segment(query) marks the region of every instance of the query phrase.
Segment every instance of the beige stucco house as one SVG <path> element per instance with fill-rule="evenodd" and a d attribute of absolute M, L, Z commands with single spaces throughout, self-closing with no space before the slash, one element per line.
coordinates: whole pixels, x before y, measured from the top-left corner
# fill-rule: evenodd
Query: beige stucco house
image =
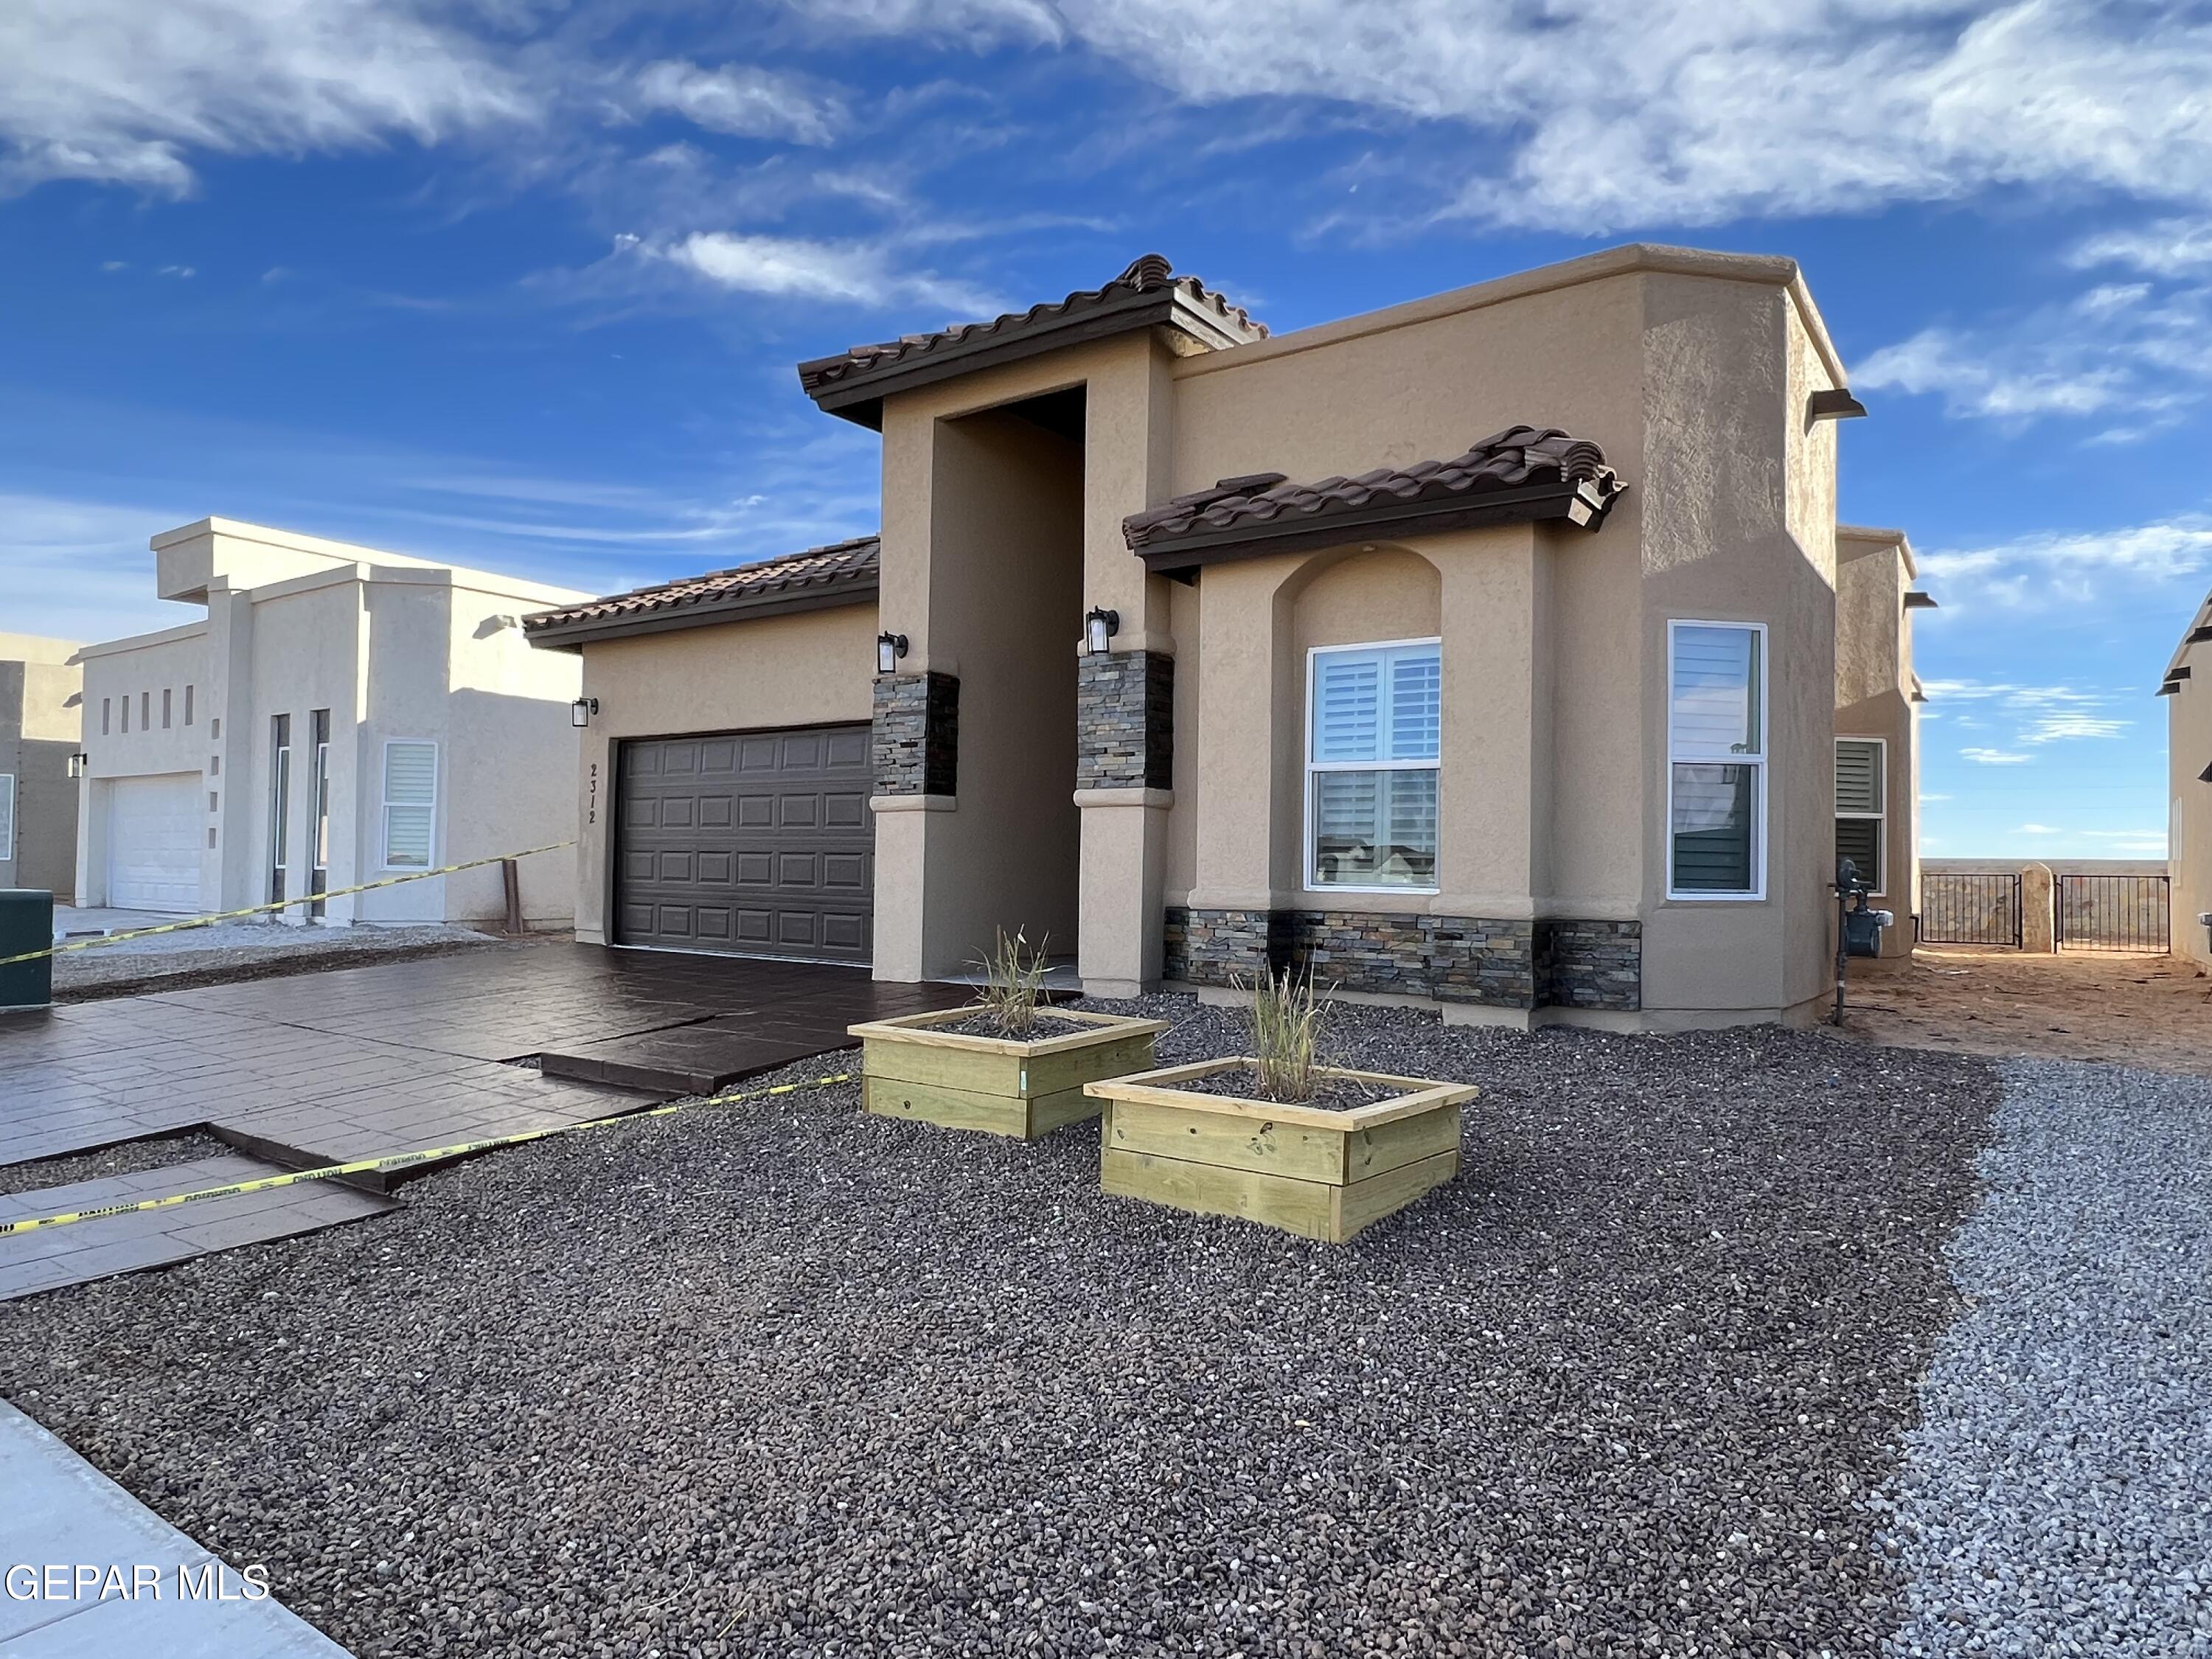
<path fill-rule="evenodd" d="M 307 898 L 279 913 L 285 922 L 413 922 L 503 919 L 507 907 L 497 866 L 426 878 L 350 896 L 337 890 L 567 840 L 575 830 L 568 784 L 575 768 L 577 664 L 527 647 L 520 615 L 586 597 L 557 587 L 216 517 L 153 537 L 157 594 L 204 611 L 182 626 L 82 647 L 84 775 L 76 852 L 79 902 L 173 913 L 204 913 Z M 574 913 L 573 866 L 563 854 L 524 859 L 519 871 L 523 920 L 536 927 L 567 927 Z"/>
<path fill-rule="evenodd" d="M 1885 742 L 1893 881 L 1910 878 L 1911 731 L 1902 539 L 1863 553 L 1836 523 L 1836 418 L 1862 412 L 1794 262 L 1635 245 L 1283 337 L 1152 256 L 1101 287 L 988 322 L 854 349 L 800 365 L 802 386 L 823 410 L 882 433 L 882 533 L 875 538 L 531 617 L 533 643 L 580 653 L 592 719 L 581 753 L 579 931 L 617 945 L 780 953 L 864 963 L 890 981 L 961 972 L 1004 927 L 1071 955 L 1087 989 L 1114 995 L 1168 981 L 1215 988 L 1276 965 L 1309 966 L 1338 993 L 1435 1001 L 1453 1018 L 1666 1028 L 1809 1015 L 1828 985 L 1839 731 Z"/>
<path fill-rule="evenodd" d="M 71 660 L 78 647 L 73 641 L 0 632 L 0 887 L 50 890 L 60 904 L 73 901 L 77 787 L 70 779 L 70 759 L 78 748 L 81 672 Z"/>
<path fill-rule="evenodd" d="M 1836 846 L 1873 890 L 1869 903 L 1894 912 L 1899 923 L 1881 934 L 1884 957 L 1910 957 L 1919 904 L 1917 710 L 1925 699 L 1913 666 L 1911 612 L 1936 605 L 1933 596 L 1915 587 L 1917 563 L 1904 532 L 1846 526 L 1838 530 L 1836 676 Z"/>
<path fill-rule="evenodd" d="M 2168 700 L 2169 826 L 2167 868 L 2170 905 L 2170 949 L 2203 964 L 2212 965 L 2212 927 L 2199 918 L 2212 911 L 2212 688 L 2194 679 L 2193 667 L 2212 662 L 2212 655 L 2199 659 L 2196 653 L 2212 641 L 2212 594 L 2192 616 L 2172 656 L 2157 694 Z"/>

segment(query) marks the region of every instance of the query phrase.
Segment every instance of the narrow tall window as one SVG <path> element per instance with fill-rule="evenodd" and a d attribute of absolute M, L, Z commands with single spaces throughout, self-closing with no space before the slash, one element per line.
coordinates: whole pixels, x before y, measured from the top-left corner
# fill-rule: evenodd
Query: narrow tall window
<path fill-rule="evenodd" d="M 1856 865 L 1858 875 L 1876 894 L 1887 891 L 1883 854 L 1886 840 L 1886 741 L 1875 738 L 1838 738 L 1836 742 L 1836 850 L 1838 859 L 1850 859 Z"/>
<path fill-rule="evenodd" d="M 1754 899 L 1764 896 L 1766 744 L 1765 741 L 1765 631 L 1764 625 L 1674 622 L 1669 623 L 1668 763 L 1669 896 L 1676 898 Z"/>
<path fill-rule="evenodd" d="M 173 719 L 173 689 L 164 687 L 161 707 L 161 725 L 163 729 L 172 729 Z"/>
<path fill-rule="evenodd" d="M 11 774 L 0 774 L 0 861 L 12 861 L 15 856 L 15 777 Z"/>
<path fill-rule="evenodd" d="M 194 723 L 195 704 L 195 686 L 189 683 L 184 689 L 184 703 L 183 725 L 190 728 Z"/>
<path fill-rule="evenodd" d="M 141 690 L 140 724 L 142 731 L 151 730 L 151 705 L 150 690 Z"/>
<path fill-rule="evenodd" d="M 112 731 L 112 697 L 103 696 L 101 700 L 101 735 L 106 736 L 110 735 Z"/>
<path fill-rule="evenodd" d="M 121 732 L 127 735 L 131 730 L 131 703 L 128 695 L 125 694 L 122 699 L 121 719 Z"/>
<path fill-rule="evenodd" d="M 384 867 L 393 870 L 428 869 L 433 860 L 437 775 L 437 744 L 425 740 L 392 740 L 385 744 L 383 773 Z"/>
<path fill-rule="evenodd" d="M 311 711 L 311 740 L 313 746 L 310 809 L 312 827 L 309 891 L 316 896 L 310 908 L 311 916 L 320 919 L 325 914 L 324 895 L 328 887 L 330 790 L 330 710 L 321 709 Z"/>
<path fill-rule="evenodd" d="M 286 899 L 289 847 L 290 722 L 289 714 L 272 716 L 269 846 L 270 869 L 269 900 L 273 903 Z"/>
<path fill-rule="evenodd" d="M 1438 774 L 1441 724 L 1440 647 L 1431 640 L 1312 651 L 1309 662 L 1307 792 L 1307 886 L 1434 891 L 1437 881 Z"/>

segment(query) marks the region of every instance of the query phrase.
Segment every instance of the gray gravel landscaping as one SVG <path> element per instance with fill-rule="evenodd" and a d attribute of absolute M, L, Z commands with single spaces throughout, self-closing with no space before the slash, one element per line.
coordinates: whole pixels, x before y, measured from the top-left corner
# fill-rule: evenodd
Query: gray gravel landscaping
<path fill-rule="evenodd" d="M 2099 1655 L 2164 1659 L 2212 1655 L 2212 1307 L 2206 1296 L 2212 1245 L 2212 1083 L 2066 1060 L 2008 1061 L 1996 1142 L 1982 1155 L 1988 1198 L 1957 1237 L 1951 1255 L 1968 1310 L 1938 1346 L 1882 1542 L 1909 1575 L 1908 1613 L 1893 1650 L 1900 1655 Z"/>
<path fill-rule="evenodd" d="M 293 926 L 262 921 L 233 921 L 67 951 L 54 959 L 53 984 L 57 1000 L 82 1000 L 356 966 L 371 963 L 449 953 L 497 942 L 493 936 L 453 923 L 331 927 Z"/>
<path fill-rule="evenodd" d="M 1986 1063 L 1936 1053 L 1857 1049 L 1775 1029 L 1663 1040 L 1446 1028 L 1418 1013 L 1365 1008 L 1338 1016 L 1329 1059 L 1477 1083 L 1459 1180 L 1342 1248 L 1101 1195 L 1087 1126 L 1027 1146 L 862 1115 L 854 1087 L 578 1133 L 472 1161 L 411 1183 L 390 1218 L 0 1309 L 0 1390 L 175 1523 L 234 1561 L 267 1563 L 278 1597 L 362 1655 L 1451 1654 L 1876 1654 L 1904 1616 L 1904 1584 L 1877 1543 L 1868 1495 L 1893 1476 L 1917 1377 L 1956 1306 L 1941 1252 L 1967 1206 L 1997 1087 Z M 1170 1017 L 1163 1064 L 1243 1046 L 1222 1012 L 1156 998 L 1103 1006 Z"/>
<path fill-rule="evenodd" d="M 228 1144 L 204 1132 L 191 1132 L 130 1140 L 83 1152 L 0 1165 L 0 1195 L 9 1195 L 112 1176 L 135 1174 L 190 1163 L 234 1151 Z"/>

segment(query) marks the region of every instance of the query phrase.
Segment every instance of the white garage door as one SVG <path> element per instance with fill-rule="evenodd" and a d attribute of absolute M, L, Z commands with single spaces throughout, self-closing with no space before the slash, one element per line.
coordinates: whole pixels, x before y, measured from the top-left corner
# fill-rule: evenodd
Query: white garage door
<path fill-rule="evenodd" d="M 109 786 L 107 903 L 112 907 L 188 914 L 198 910 L 200 857 L 205 817 L 201 803 L 199 774 L 181 774 L 114 780 Z"/>

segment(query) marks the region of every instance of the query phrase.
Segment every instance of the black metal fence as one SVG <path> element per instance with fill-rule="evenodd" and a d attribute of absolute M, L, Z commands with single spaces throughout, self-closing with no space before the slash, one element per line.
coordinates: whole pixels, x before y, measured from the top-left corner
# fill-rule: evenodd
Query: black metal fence
<path fill-rule="evenodd" d="M 2021 942 L 2021 877 L 2016 873 L 1923 872 L 1917 938 L 1923 943 L 2019 947 Z"/>
<path fill-rule="evenodd" d="M 2161 954 L 2170 951 L 2170 878 L 2165 875 L 2060 873 L 2057 877 L 2055 930 L 2057 945 L 2062 950 Z"/>

